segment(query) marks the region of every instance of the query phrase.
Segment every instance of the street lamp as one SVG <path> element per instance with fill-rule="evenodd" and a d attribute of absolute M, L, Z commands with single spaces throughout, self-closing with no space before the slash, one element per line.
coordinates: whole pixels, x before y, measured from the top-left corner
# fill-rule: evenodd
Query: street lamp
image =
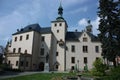
<path fill-rule="evenodd" d="M 79 70 L 79 60 L 77 60 L 78 66 L 78 72 Z"/>

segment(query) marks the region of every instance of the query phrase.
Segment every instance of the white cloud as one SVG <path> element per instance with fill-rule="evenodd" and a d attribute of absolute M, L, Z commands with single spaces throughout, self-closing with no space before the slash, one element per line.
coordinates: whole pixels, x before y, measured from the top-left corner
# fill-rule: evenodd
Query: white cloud
<path fill-rule="evenodd" d="M 78 25 L 81 26 L 86 26 L 87 24 L 87 20 L 88 19 L 84 18 L 80 20 L 79 19 Z"/>
<path fill-rule="evenodd" d="M 93 27 L 93 32 L 95 35 L 99 33 L 98 29 L 97 31 L 98 27 L 100 18 L 98 17 L 95 18 L 97 19 L 91 20 L 91 23 Z M 78 21 L 78 27 L 77 28 L 81 30 L 85 30 L 85 27 L 88 25 L 87 20 L 89 19 L 84 18 Z"/>
<path fill-rule="evenodd" d="M 28 26 L 28 23 L 32 24 L 33 23 L 37 23 L 38 19 L 39 18 L 43 18 L 45 14 L 44 15 L 43 8 L 42 6 L 41 8 L 40 0 L 36 0 L 32 1 L 28 4 L 27 2 L 20 5 L 16 7 L 17 8 L 7 15 L 0 17 L 0 42 L 3 42 L 1 43 L 0 44 L 1 44 L 5 45 L 5 41 L 6 41 L 10 38 L 6 37 L 9 36 L 15 32 L 16 32 L 17 27 L 18 28 L 25 27 L 27 24 Z"/>
<path fill-rule="evenodd" d="M 91 21 L 91 23 L 93 26 L 93 32 L 94 34 L 98 34 L 100 32 L 97 30 L 99 26 L 99 22 L 100 18 L 98 17 L 96 17 L 96 19 Z"/>

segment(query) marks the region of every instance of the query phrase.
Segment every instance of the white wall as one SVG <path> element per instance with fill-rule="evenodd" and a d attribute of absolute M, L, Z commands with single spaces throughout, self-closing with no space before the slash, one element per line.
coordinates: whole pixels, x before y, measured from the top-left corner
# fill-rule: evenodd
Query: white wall
<path fill-rule="evenodd" d="M 7 59 L 7 61 L 8 59 L 7 64 L 9 60 L 10 62 L 10 67 L 11 65 L 13 69 L 18 69 L 19 68 L 19 64 L 17 67 L 16 65 L 16 61 L 20 61 L 18 60 L 20 59 L 19 56 L 15 57 L 17 56 L 10 56 L 12 57 L 8 57 Z"/>
<path fill-rule="evenodd" d="M 21 48 L 21 53 L 24 53 L 26 49 L 28 54 L 32 54 L 33 38 L 34 32 L 32 31 L 30 32 L 23 33 L 21 34 L 13 35 L 12 38 L 12 43 L 10 48 L 9 49 L 10 52 L 13 52 L 13 48 L 16 48 L 16 53 L 18 53 L 18 48 Z M 26 38 L 27 33 L 29 35 L 29 39 L 27 41 Z M 22 37 L 23 35 L 22 40 L 22 41 L 19 40 L 21 35 Z M 17 41 L 16 42 L 14 41 L 15 37 L 17 37 Z"/>
<path fill-rule="evenodd" d="M 75 42 L 69 41 L 71 42 L 67 41 L 66 43 L 68 50 L 66 52 L 66 58 L 67 56 L 66 61 L 67 70 L 70 70 L 71 68 L 71 66 L 73 66 L 77 65 L 78 68 L 78 62 L 77 62 L 79 59 L 79 70 L 83 70 L 84 68 L 84 64 L 85 66 L 84 61 L 84 57 L 88 57 L 87 58 L 88 63 L 87 64 L 89 69 L 90 69 L 94 66 L 92 66 L 94 61 L 95 61 L 96 57 L 101 57 L 101 43 L 99 42 L 91 42 L 91 38 L 84 32 L 82 36 L 81 34 L 81 37 L 78 39 L 81 41 L 77 42 Z M 88 53 L 84 53 L 83 50 L 83 45 L 89 46 L 88 47 Z M 74 45 L 75 47 L 75 52 L 71 52 L 71 45 Z M 99 46 L 99 53 L 96 53 L 95 50 L 95 46 Z M 71 61 L 71 57 L 75 57 L 75 64 L 72 64 Z M 89 42 L 83 42 L 82 39 L 83 41 L 83 37 L 87 37 L 88 41 Z M 86 34 L 86 36 L 83 35 Z"/>
<path fill-rule="evenodd" d="M 41 50 L 41 48 L 44 48 L 45 52 L 44 50 L 44 55 L 41 55 L 39 51 L 39 56 L 38 54 L 39 58 L 39 63 L 42 62 L 46 63 L 44 62 L 46 62 L 46 57 L 47 53 L 50 55 L 51 41 L 51 33 L 48 34 L 41 34 L 41 37 L 44 36 L 44 41 L 42 41 L 38 44 L 40 45 L 39 49 Z"/>
<path fill-rule="evenodd" d="M 57 45 L 54 45 L 53 49 L 54 47 L 53 51 L 54 57 L 53 55 L 54 61 L 54 62 L 58 62 L 59 64 L 58 71 L 64 71 L 65 69 L 65 44 L 66 44 L 65 40 L 66 32 L 67 28 L 66 23 L 65 21 L 56 21 L 51 23 L 52 29 L 53 34 L 55 38 L 54 39 L 54 43 Z M 59 41 L 61 40 L 65 43 L 61 46 L 59 45 Z M 58 52 L 58 56 L 56 58 L 56 52 Z M 58 24 L 63 24 L 61 26 Z M 57 24 L 57 26 L 54 25 Z M 59 32 L 56 31 L 60 30 L 59 31 Z M 55 69 L 55 64 L 54 67 Z"/>

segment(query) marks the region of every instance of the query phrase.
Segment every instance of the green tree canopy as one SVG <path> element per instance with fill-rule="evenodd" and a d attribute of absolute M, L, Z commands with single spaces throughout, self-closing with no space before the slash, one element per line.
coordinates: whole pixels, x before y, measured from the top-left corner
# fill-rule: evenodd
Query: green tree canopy
<path fill-rule="evenodd" d="M 99 8 L 98 15 L 100 18 L 100 22 L 98 31 L 99 29 L 100 33 L 100 34 L 97 35 L 99 36 L 101 43 L 102 41 L 102 53 L 103 57 L 107 58 L 109 61 L 113 61 L 114 63 L 114 67 L 116 63 L 115 64 L 115 60 L 116 56 L 120 56 L 120 48 L 119 50 L 120 46 L 120 1 L 118 0 L 99 0 L 99 5 L 98 10 Z"/>

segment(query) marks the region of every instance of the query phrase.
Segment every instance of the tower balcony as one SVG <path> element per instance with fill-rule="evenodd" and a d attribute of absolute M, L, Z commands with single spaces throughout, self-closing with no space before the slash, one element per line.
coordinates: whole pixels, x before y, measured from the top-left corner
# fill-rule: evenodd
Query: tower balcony
<path fill-rule="evenodd" d="M 62 46 L 64 45 L 64 41 L 61 39 L 62 40 L 58 41 L 59 45 Z"/>

